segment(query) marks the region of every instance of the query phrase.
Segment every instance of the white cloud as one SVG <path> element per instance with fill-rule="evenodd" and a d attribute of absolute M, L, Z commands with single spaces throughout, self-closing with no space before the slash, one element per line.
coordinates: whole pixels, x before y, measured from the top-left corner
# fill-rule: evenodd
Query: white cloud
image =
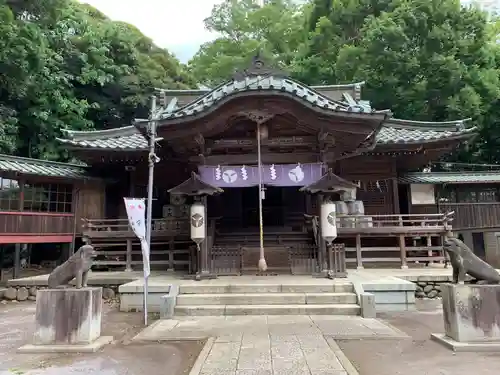
<path fill-rule="evenodd" d="M 209 16 L 214 5 L 222 2 L 222 0 L 78 0 L 83 3 L 87 3 L 98 9 L 112 19 L 126 22 L 135 25 L 144 34 L 151 38 L 158 46 L 166 48 L 177 55 L 181 61 L 186 62 L 197 50 L 201 44 L 214 38 L 204 27 L 203 20 Z"/>

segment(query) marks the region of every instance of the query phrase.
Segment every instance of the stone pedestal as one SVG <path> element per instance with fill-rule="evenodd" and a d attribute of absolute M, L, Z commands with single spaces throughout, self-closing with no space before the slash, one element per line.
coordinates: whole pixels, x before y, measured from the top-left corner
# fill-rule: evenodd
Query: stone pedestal
<path fill-rule="evenodd" d="M 94 352 L 111 341 L 112 337 L 101 337 L 102 297 L 102 288 L 90 287 L 79 289 L 46 289 L 37 291 L 35 323 L 35 329 L 33 345 L 26 345 L 20 348 L 19 352 Z"/>
<path fill-rule="evenodd" d="M 432 334 L 433 339 L 456 351 L 500 351 L 500 285 L 441 284 L 442 296 L 443 314 L 445 334 Z"/>

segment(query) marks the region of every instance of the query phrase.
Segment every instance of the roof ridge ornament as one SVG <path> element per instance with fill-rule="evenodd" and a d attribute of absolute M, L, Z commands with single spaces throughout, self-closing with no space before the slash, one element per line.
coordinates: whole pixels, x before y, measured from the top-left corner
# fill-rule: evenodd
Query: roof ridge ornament
<path fill-rule="evenodd" d="M 279 78 L 287 78 L 290 76 L 282 70 L 274 68 L 267 63 L 266 59 L 262 57 L 260 49 L 256 54 L 252 59 L 252 61 L 249 67 L 240 71 L 234 72 L 232 79 L 235 81 L 241 81 L 248 77 L 255 77 L 259 76 L 263 77 L 267 76 L 271 76 Z"/>

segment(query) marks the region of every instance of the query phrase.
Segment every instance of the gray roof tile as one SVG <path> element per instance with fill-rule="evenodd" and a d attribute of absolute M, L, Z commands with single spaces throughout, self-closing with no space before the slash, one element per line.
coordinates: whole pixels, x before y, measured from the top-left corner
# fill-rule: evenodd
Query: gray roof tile
<path fill-rule="evenodd" d="M 377 135 L 377 144 L 382 145 L 387 144 L 401 144 L 422 143 L 429 142 L 452 137 L 466 136 L 475 132 L 476 128 L 466 128 L 457 130 L 420 128 L 410 129 L 406 127 L 398 127 L 397 125 L 385 124 Z M 91 148 L 128 151 L 133 150 L 147 150 L 148 146 L 147 140 L 140 134 L 138 130 L 134 129 L 136 133 L 122 136 L 102 134 L 102 138 L 97 138 L 100 132 L 90 132 L 87 134 L 92 136 L 91 139 L 86 139 L 81 135 L 72 139 L 59 139 L 60 142 L 81 148 Z"/>
<path fill-rule="evenodd" d="M 73 179 L 80 179 L 87 178 L 87 171 L 84 165 L 80 165 L 47 161 L 35 159 L 10 156 L 10 155 L 0 155 L 0 172 L 13 172 L 26 175 L 32 175 L 52 177 L 61 177 Z"/>
<path fill-rule="evenodd" d="M 460 184 L 483 183 L 500 183 L 500 171 L 479 171 L 477 172 L 467 171 L 461 172 L 431 172 L 409 173 L 399 177 L 397 182 L 404 184 L 436 184 L 451 183 Z"/>
<path fill-rule="evenodd" d="M 211 91 L 207 92 L 192 102 L 182 107 L 171 110 L 166 109 L 160 110 L 158 115 L 160 120 L 176 119 L 199 114 L 207 110 L 229 96 L 244 92 L 255 91 L 265 91 L 289 94 L 314 106 L 334 112 L 375 113 L 384 113 L 388 111 L 378 111 L 359 102 L 352 104 L 345 101 L 338 101 L 331 99 L 310 87 L 292 79 L 272 76 L 258 76 L 254 77 L 247 77 L 242 80 L 232 80 L 217 87 Z"/>

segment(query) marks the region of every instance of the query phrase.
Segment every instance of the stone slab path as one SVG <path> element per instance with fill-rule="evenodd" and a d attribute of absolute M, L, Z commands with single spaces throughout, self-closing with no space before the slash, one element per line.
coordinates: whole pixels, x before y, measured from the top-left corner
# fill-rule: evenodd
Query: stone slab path
<path fill-rule="evenodd" d="M 355 369 L 338 347 L 333 339 L 396 339 L 409 338 L 406 334 L 378 319 L 364 319 L 360 317 L 332 316 L 230 316 L 184 317 L 174 320 L 160 320 L 148 327 L 135 337 L 132 341 L 155 341 L 210 338 L 190 375 L 346 375 L 357 375 Z"/>
<path fill-rule="evenodd" d="M 211 345 L 207 356 L 201 362 L 198 369 L 193 369 L 201 375 L 342 375 L 348 374 L 338 357 L 332 350 L 323 335 L 297 335 L 275 336 L 248 333 L 248 334 L 219 337 Z"/>
<path fill-rule="evenodd" d="M 323 315 L 319 316 L 295 315 L 263 315 L 261 316 L 216 316 L 182 317 L 170 320 L 161 320 L 157 321 L 137 335 L 133 340 L 142 341 L 152 341 L 192 339 L 204 339 L 210 337 L 217 337 L 221 338 L 230 335 L 257 334 L 275 336 L 300 335 L 321 335 L 331 337 L 335 339 L 362 339 L 371 338 L 382 339 L 409 338 L 406 334 L 382 321 L 377 319 L 367 319 L 355 316 L 333 316 Z"/>

